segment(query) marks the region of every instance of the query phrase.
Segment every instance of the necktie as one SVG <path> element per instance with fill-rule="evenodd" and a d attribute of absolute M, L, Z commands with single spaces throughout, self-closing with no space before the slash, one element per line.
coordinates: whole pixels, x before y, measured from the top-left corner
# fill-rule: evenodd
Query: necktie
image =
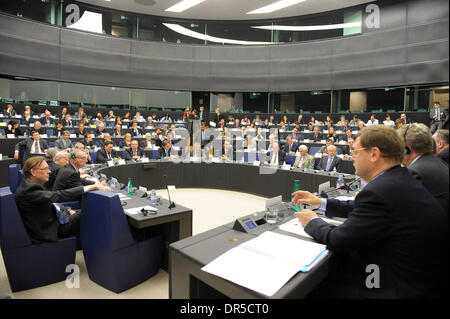
<path fill-rule="evenodd" d="M 34 153 L 39 153 L 39 144 L 36 140 L 34 143 L 35 143 L 34 149 Z"/>
<path fill-rule="evenodd" d="M 134 150 L 133 152 L 133 156 L 137 156 L 137 150 Z"/>
<path fill-rule="evenodd" d="M 111 159 L 111 153 L 107 152 L 108 159 Z"/>
<path fill-rule="evenodd" d="M 330 157 L 329 157 L 326 168 L 325 170 L 328 171 L 330 170 L 330 167 L 333 159 Z"/>
<path fill-rule="evenodd" d="M 436 109 L 436 114 L 438 122 L 440 119 L 440 114 L 439 109 Z"/>

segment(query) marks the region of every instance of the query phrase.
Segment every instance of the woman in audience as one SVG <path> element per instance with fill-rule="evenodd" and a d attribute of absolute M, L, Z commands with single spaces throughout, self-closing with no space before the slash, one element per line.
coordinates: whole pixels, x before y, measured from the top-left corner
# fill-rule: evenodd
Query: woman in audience
<path fill-rule="evenodd" d="M 389 126 L 393 128 L 395 128 L 395 122 L 391 120 L 391 118 L 389 114 L 386 114 L 385 118 L 387 119 L 384 122 L 383 120 L 383 124 Z"/>
<path fill-rule="evenodd" d="M 115 127 L 115 129 L 112 133 L 113 136 L 115 137 L 120 136 L 118 137 L 122 136 L 122 128 L 121 124 L 117 124 Z"/>
<path fill-rule="evenodd" d="M 87 116 L 84 112 L 81 117 L 80 123 L 86 126 L 89 126 L 89 121 Z"/>
<path fill-rule="evenodd" d="M 115 122 L 115 126 L 120 125 L 120 126 L 124 125 L 122 123 L 122 117 L 120 116 L 116 116 Z"/>
<path fill-rule="evenodd" d="M 124 116 L 123 115 L 123 120 L 131 120 L 131 113 L 130 112 L 126 112 Z"/>
<path fill-rule="evenodd" d="M 19 127 L 19 123 L 15 120 L 10 120 L 6 128 L 5 133 L 6 134 L 12 134 L 16 137 L 20 136 L 21 135 L 21 131 Z"/>
<path fill-rule="evenodd" d="M 124 137 L 124 140 L 120 142 L 120 148 L 128 149 L 131 148 L 131 135 L 130 133 L 126 133 Z"/>
<path fill-rule="evenodd" d="M 337 133 L 336 135 L 335 130 L 333 126 L 332 126 L 330 127 L 329 128 L 327 136 L 326 134 L 326 139 L 330 139 L 334 142 L 336 142 L 338 140 Z"/>

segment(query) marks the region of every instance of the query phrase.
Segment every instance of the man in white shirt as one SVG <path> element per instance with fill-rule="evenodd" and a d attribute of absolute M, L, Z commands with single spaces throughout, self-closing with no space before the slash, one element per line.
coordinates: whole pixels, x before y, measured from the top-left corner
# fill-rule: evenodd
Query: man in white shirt
<path fill-rule="evenodd" d="M 374 114 L 372 114 L 369 121 L 367 121 L 366 126 L 375 125 L 379 124 L 379 121 L 376 119 Z"/>
<path fill-rule="evenodd" d="M 48 145 L 46 141 L 40 139 L 40 135 L 38 131 L 33 131 L 31 137 L 31 138 L 22 141 L 16 144 L 15 149 L 14 159 L 17 160 L 19 159 L 19 152 L 21 148 L 21 147 L 25 146 L 24 163 L 30 156 L 30 154 L 42 154 L 48 149 Z"/>

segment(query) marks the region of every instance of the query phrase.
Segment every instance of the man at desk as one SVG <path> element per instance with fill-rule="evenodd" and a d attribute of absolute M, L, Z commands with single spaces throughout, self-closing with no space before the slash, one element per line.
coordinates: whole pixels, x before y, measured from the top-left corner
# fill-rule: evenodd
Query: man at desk
<path fill-rule="evenodd" d="M 42 154 L 48 149 L 48 145 L 46 140 L 42 139 L 40 139 L 40 135 L 38 131 L 33 131 L 31 134 L 31 138 L 29 138 L 20 142 L 15 145 L 15 150 L 14 159 L 18 161 L 19 155 L 19 151 L 21 147 L 25 146 L 24 162 L 29 158 L 31 154 Z"/>
<path fill-rule="evenodd" d="M 301 145 L 299 148 L 299 153 L 301 153 L 297 156 L 295 161 L 293 165 L 293 168 L 303 168 L 314 169 L 315 161 L 313 156 L 309 154 L 308 153 L 308 149 L 306 145 Z"/>
<path fill-rule="evenodd" d="M 313 142 L 320 142 L 322 139 L 322 134 L 320 132 L 320 128 L 318 126 L 314 126 L 313 130 L 313 134 L 312 138 Z"/>
<path fill-rule="evenodd" d="M 292 136 L 288 135 L 286 138 L 286 143 L 284 147 L 284 152 L 288 155 L 295 155 L 295 152 L 296 154 L 298 148 L 298 144 L 293 141 Z"/>
<path fill-rule="evenodd" d="M 299 191 L 292 194 L 294 204 L 308 204 L 321 209 L 329 217 L 347 217 L 346 221 L 339 226 L 328 224 L 307 208 L 295 213 L 307 233 L 317 241 L 327 245 L 327 249 L 336 253 L 335 260 L 341 262 L 331 265 L 329 277 L 315 292 L 320 297 L 355 298 L 405 298 L 444 297 L 448 292 L 448 236 L 449 232 L 448 215 L 423 185 L 412 176 L 406 168 L 400 166 L 404 156 L 405 144 L 392 128 L 382 125 L 375 125 L 362 129 L 358 134 L 354 145 L 353 158 L 356 174 L 369 183 L 358 194 L 353 201 L 341 201 L 334 199 L 321 199 L 306 191 Z"/>
<path fill-rule="evenodd" d="M 324 170 L 328 172 L 334 170 L 335 168 L 337 172 L 341 172 L 342 159 L 337 156 L 336 155 L 336 147 L 335 145 L 331 145 L 327 147 L 328 156 L 322 157 L 318 165 L 318 169 L 320 170 Z"/>
<path fill-rule="evenodd" d="M 270 156 L 270 161 L 266 161 L 265 164 L 269 164 L 275 166 L 281 165 L 285 162 L 285 158 L 286 156 L 284 151 L 282 150 L 280 150 L 279 145 L 277 142 L 273 142 L 275 143 L 272 143 L 272 152 L 267 153 L 267 156 Z"/>
<path fill-rule="evenodd" d="M 127 149 L 126 148 L 125 154 L 126 160 L 134 160 L 136 161 L 141 159 L 144 155 L 144 151 L 140 148 L 137 140 L 132 140 L 131 144 L 131 148 Z"/>
<path fill-rule="evenodd" d="M 29 159 L 24 163 L 23 172 L 25 175 L 15 194 L 15 199 L 25 227 L 33 243 L 50 242 L 56 241 L 60 238 L 72 235 L 79 234 L 80 218 L 81 212 L 70 211 L 68 216 L 69 222 L 65 224 L 59 224 L 57 216 L 52 203 L 57 203 L 71 201 L 75 200 L 87 191 L 98 190 L 110 191 L 109 188 L 99 184 L 86 186 L 81 186 L 70 189 L 52 192 L 45 190 L 41 185 L 49 180 L 50 171 L 44 157 L 38 156 Z"/>
<path fill-rule="evenodd" d="M 120 158 L 122 157 L 113 149 L 114 145 L 115 144 L 111 141 L 105 141 L 104 146 L 104 147 L 98 150 L 96 156 L 96 163 L 101 164 L 107 163 L 108 161 Z"/>
<path fill-rule="evenodd" d="M 162 146 L 159 148 L 158 153 L 158 159 L 170 159 L 172 154 L 172 149 L 171 144 L 169 140 L 165 139 L 162 143 Z"/>

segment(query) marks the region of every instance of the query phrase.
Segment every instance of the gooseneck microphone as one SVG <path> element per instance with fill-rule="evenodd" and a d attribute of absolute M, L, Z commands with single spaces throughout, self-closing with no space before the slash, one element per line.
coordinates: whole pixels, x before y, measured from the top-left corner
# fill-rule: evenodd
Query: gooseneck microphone
<path fill-rule="evenodd" d="M 165 180 L 166 184 L 166 186 L 168 194 L 169 202 L 169 207 L 167 208 L 171 209 L 175 207 L 176 207 L 175 203 L 171 201 L 170 194 L 167 181 L 167 176 L 165 173 L 163 176 Z"/>

